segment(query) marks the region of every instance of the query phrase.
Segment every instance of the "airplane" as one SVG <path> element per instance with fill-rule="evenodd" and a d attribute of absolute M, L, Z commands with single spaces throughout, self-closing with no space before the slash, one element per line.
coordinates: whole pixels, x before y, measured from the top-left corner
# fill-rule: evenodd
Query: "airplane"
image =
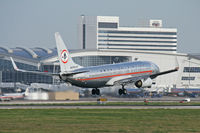
<path fill-rule="evenodd" d="M 25 97 L 25 93 L 24 92 L 22 93 L 5 93 L 1 95 L 0 96 L 0 101 L 8 101 L 18 99 L 23 99 Z"/>
<path fill-rule="evenodd" d="M 151 87 L 152 83 L 152 79 L 156 78 L 156 77 L 161 75 L 166 74 L 173 72 L 178 71 L 179 67 L 178 66 L 173 69 L 161 72 L 158 66 L 152 62 L 148 61 L 140 61 L 128 62 L 124 63 L 110 64 L 98 66 L 83 67 L 75 63 L 71 57 L 69 52 L 66 46 L 59 33 L 57 31 L 55 34 L 56 46 L 57 44 L 57 49 L 61 72 L 59 73 L 37 72 L 39 71 L 30 71 L 19 69 L 17 67 L 14 61 L 11 56 L 11 59 L 13 66 L 16 71 L 35 73 L 48 75 L 55 76 L 59 76 L 60 79 L 71 84 L 79 87 L 88 88 L 93 88 L 92 91 L 92 95 L 100 95 L 100 91 L 99 88 L 103 87 L 107 87 L 111 86 L 118 85 L 122 86 L 122 88 L 118 90 L 119 95 L 126 95 L 128 91 L 124 88 L 128 84 L 135 84 L 136 87 L 139 88 Z"/>

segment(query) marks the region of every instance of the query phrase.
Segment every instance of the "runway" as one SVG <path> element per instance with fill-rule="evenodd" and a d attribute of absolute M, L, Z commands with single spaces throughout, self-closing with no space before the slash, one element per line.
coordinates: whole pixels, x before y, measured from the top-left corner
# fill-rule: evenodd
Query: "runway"
<path fill-rule="evenodd" d="M 199 103 L 200 99 L 200 98 L 191 98 L 192 103 L 194 104 L 188 105 L 181 105 L 180 106 L 179 101 L 185 98 L 181 97 L 175 97 L 177 98 L 172 97 L 154 98 L 147 99 L 149 100 L 150 105 L 142 105 L 143 102 L 144 104 L 144 98 L 108 98 L 108 103 L 112 104 L 113 105 L 105 104 L 96 104 L 97 102 L 97 98 L 95 97 L 93 98 L 82 98 L 78 101 L 51 101 L 25 100 L 15 100 L 7 102 L 0 102 L 0 109 L 200 109 L 200 104 L 195 104 L 195 103 Z M 167 105 L 160 105 L 158 104 L 163 102 L 167 102 L 169 104 Z M 159 103 L 157 104 L 159 105 L 152 105 L 150 104 L 155 102 Z M 133 102 L 133 106 L 129 104 Z M 117 103 L 119 102 L 122 102 L 118 105 Z M 175 103 L 175 105 L 172 104 Z"/>
<path fill-rule="evenodd" d="M 9 104 L 17 105 L 20 104 L 20 105 L 23 104 L 57 104 L 74 103 L 96 103 L 99 97 L 91 97 L 87 98 L 81 98 L 78 100 L 73 101 L 69 101 L 63 100 L 64 101 L 58 100 L 59 101 L 53 100 L 54 101 L 48 100 L 13 100 L 8 102 L 4 102 L 0 101 L 0 105 Z M 186 98 L 187 97 L 172 97 L 164 96 L 161 98 L 129 98 L 113 97 L 106 97 L 107 101 L 110 102 L 144 102 L 144 99 L 148 99 L 148 101 L 153 102 L 178 102 Z M 200 102 L 200 97 L 196 97 L 198 98 L 190 98 L 192 102 Z"/>
<path fill-rule="evenodd" d="M 0 109 L 200 109 L 200 106 L 103 106 L 105 105 L 99 106 L 68 106 L 60 105 L 62 106 L 56 105 L 48 105 L 44 106 L 34 105 L 16 105 L 18 106 L 14 105 L 2 105 L 1 107 L 0 105 Z"/>

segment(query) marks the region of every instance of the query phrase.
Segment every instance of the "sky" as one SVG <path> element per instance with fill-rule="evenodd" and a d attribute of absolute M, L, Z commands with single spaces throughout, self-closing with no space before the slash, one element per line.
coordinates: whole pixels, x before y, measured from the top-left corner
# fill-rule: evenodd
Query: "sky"
<path fill-rule="evenodd" d="M 170 28 L 177 28 L 177 40 L 178 38 L 177 46 L 178 53 L 200 53 L 200 0 L 0 0 L 0 46 L 6 46 L 10 48 L 19 47 L 23 47 L 32 48 L 37 47 L 52 48 L 56 47 L 55 42 L 54 33 L 59 31 L 69 50 L 70 49 L 79 49 L 82 47 L 77 44 L 78 27 L 77 29 L 79 17 L 83 14 L 87 16 L 120 16 L 120 26 L 131 26 L 136 27 L 145 21 L 152 19 L 162 19 L 163 23 L 163 27 Z"/>

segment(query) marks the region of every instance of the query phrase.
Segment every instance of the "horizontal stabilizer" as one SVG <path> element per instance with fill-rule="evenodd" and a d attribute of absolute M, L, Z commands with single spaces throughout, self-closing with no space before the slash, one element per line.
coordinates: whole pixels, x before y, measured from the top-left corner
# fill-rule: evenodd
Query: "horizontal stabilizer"
<path fill-rule="evenodd" d="M 90 72 L 88 71 L 79 71 L 77 72 L 71 72 L 63 73 L 62 76 L 70 76 L 82 73 Z"/>

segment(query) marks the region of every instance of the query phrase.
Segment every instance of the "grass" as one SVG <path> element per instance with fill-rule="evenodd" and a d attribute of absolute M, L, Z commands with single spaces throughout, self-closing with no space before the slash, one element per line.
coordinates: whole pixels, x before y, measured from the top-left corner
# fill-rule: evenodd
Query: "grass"
<path fill-rule="evenodd" d="M 140 110 L 124 109 L 12 109 L 10 110 L 6 109 L 2 109 L 0 112 L 0 132 L 9 133 L 42 133 L 46 132 L 51 133 L 110 133 L 135 133 L 173 133 L 196 132 L 200 132 L 200 123 L 199 125 L 200 117 L 200 110 L 192 109 L 144 109 Z"/>

